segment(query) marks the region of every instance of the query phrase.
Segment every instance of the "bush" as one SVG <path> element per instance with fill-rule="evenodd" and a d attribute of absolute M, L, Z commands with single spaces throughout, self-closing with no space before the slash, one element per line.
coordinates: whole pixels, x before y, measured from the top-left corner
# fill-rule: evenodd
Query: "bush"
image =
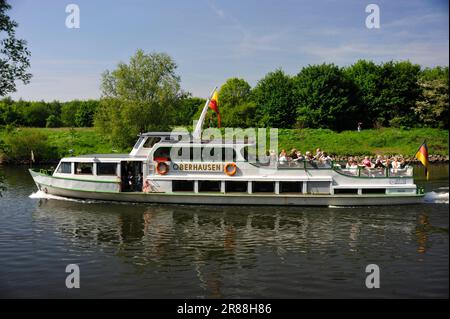
<path fill-rule="evenodd" d="M 6 161 L 10 163 L 14 163 L 29 162 L 31 158 L 31 151 L 33 151 L 35 162 L 43 161 L 43 162 L 55 160 L 58 156 L 56 148 L 52 147 L 48 144 L 46 135 L 37 131 L 16 131 L 5 135 L 3 143 L 2 150 L 6 157 Z"/>

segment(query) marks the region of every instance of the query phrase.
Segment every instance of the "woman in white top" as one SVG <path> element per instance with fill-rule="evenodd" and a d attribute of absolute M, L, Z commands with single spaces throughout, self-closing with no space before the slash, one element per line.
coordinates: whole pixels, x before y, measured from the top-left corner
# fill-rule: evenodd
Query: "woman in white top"
<path fill-rule="evenodd" d="M 351 166 L 353 162 L 353 157 L 349 157 L 347 162 L 346 165 L 346 169 L 349 169 Z"/>
<path fill-rule="evenodd" d="M 284 164 L 288 163 L 287 162 L 287 154 L 285 150 L 283 149 L 280 154 L 279 157 L 279 163 Z"/>
<path fill-rule="evenodd" d="M 397 173 L 397 171 L 400 167 L 400 162 L 399 162 L 397 157 L 394 157 L 393 161 L 391 163 L 392 167 L 392 171 L 395 173 Z"/>

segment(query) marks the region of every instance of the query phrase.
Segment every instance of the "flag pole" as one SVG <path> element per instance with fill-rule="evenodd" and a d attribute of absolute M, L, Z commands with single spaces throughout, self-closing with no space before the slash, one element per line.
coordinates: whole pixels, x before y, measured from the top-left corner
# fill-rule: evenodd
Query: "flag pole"
<path fill-rule="evenodd" d="M 199 140 L 201 139 L 201 135 L 202 129 L 206 114 L 208 110 L 210 101 L 214 93 L 217 89 L 218 88 L 216 85 L 212 91 L 206 102 L 198 121 L 197 120 L 196 126 L 193 132 L 193 139 L 195 140 Z"/>

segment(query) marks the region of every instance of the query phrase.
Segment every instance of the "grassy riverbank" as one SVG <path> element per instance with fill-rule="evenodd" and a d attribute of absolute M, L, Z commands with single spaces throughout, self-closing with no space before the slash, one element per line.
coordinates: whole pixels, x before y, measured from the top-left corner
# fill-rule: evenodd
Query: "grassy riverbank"
<path fill-rule="evenodd" d="M 419 128 L 407 130 L 403 130 L 395 128 L 384 128 L 380 129 L 364 130 L 360 132 L 354 131 L 344 131 L 339 133 L 328 130 L 316 129 L 290 130 L 280 130 L 279 135 L 279 140 L 280 148 L 284 148 L 289 151 L 292 148 L 296 148 L 302 151 L 310 150 L 312 151 L 319 147 L 323 150 L 338 156 L 359 155 L 374 155 L 378 154 L 387 155 L 395 155 L 414 156 L 422 142 L 426 139 L 429 150 L 429 154 L 438 155 L 448 155 L 449 151 L 448 140 L 449 135 L 447 130 L 427 128 Z"/>
<path fill-rule="evenodd" d="M 422 142 L 426 139 L 430 154 L 448 156 L 448 130 L 425 128 L 406 130 L 390 128 L 377 129 L 379 130 L 347 131 L 339 133 L 322 129 L 307 129 L 299 130 L 279 129 L 279 148 L 289 150 L 295 148 L 304 152 L 308 150 L 313 151 L 319 147 L 335 156 L 362 155 L 373 155 L 377 154 L 394 155 L 400 154 L 409 157 L 413 156 Z M 130 151 L 131 145 L 129 149 L 120 149 L 116 148 L 93 128 L 18 128 L 14 134 L 8 133 L 4 130 L 0 130 L 0 145 L 4 150 L 3 158 L 13 163 L 29 159 L 30 148 L 36 153 L 38 160 L 47 161 L 53 158 L 58 161 L 59 157 L 70 155 L 72 149 L 74 155 L 94 153 L 126 153 Z M 13 144 L 20 144 L 13 148 Z"/>

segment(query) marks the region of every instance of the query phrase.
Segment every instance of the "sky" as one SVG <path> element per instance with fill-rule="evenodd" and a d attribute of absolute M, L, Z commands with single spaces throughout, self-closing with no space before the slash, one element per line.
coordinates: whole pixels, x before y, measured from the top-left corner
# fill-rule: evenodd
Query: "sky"
<path fill-rule="evenodd" d="M 362 0 L 316 0 L 312 1 L 292 0 L 130 0 L 126 1 L 82 0 L 8 0 L 13 8 L 8 14 L 19 23 L 17 36 L 26 40 L 31 54 L 31 72 L 34 76 L 28 86 L 18 83 L 17 90 L 11 97 L 17 99 L 49 101 L 96 98 L 101 96 L 101 74 L 106 70 L 113 70 L 118 62 L 127 62 L 138 48 L 148 52 L 164 52 L 173 57 L 177 64 L 182 88 L 195 96 L 207 97 L 214 86 L 219 86 L 231 77 L 245 78 L 253 87 L 266 73 L 280 68 L 292 76 L 308 65 L 327 62 L 343 66 L 351 65 L 359 59 L 367 59 L 379 62 L 394 60 L 408 60 L 426 67 L 449 65 L 449 9 L 447 0 L 398 0 L 394 1 Z M 80 10 L 80 28 L 66 28 L 66 5 L 77 4 Z M 366 28 L 366 6 L 373 3 L 379 6 L 380 28 Z"/>

